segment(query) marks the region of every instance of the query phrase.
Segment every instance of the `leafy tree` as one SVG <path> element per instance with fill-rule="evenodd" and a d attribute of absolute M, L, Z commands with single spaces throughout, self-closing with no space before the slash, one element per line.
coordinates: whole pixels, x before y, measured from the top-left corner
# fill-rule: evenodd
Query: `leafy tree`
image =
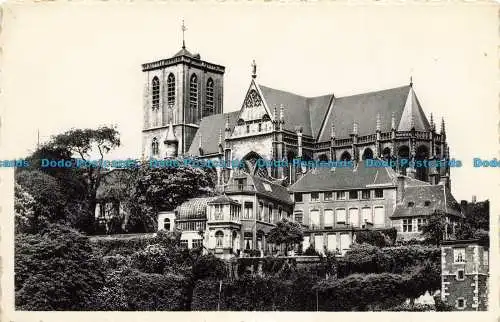
<path fill-rule="evenodd" d="M 445 239 L 448 232 L 448 225 L 446 221 L 446 215 L 442 212 L 437 210 L 433 213 L 432 213 L 426 225 L 422 226 L 422 233 L 426 240 L 428 242 L 439 247 L 444 239 Z"/>
<path fill-rule="evenodd" d="M 39 234 L 17 234 L 15 242 L 15 273 L 16 309 L 25 310 L 81 310 L 90 309 L 93 295 L 103 284 L 102 266 L 98 260 L 94 257 L 87 237 L 70 228 L 58 225 L 51 224 Z"/>
<path fill-rule="evenodd" d="M 27 233 L 31 232 L 35 230 L 32 226 L 38 226 L 38 219 L 35 215 L 34 209 L 36 205 L 36 202 L 32 195 L 27 191 L 20 185 L 16 183 L 14 191 L 15 193 L 14 203 L 15 219 L 15 229 L 16 233 Z"/>
<path fill-rule="evenodd" d="M 276 226 L 271 229 L 267 238 L 268 241 L 277 245 L 285 244 L 285 255 L 287 255 L 289 246 L 297 244 L 303 241 L 304 235 L 303 230 L 300 224 L 295 222 L 291 222 L 286 219 L 283 219 L 276 224 Z"/>
<path fill-rule="evenodd" d="M 169 160 L 172 162 L 178 162 L 179 166 L 165 167 L 155 167 L 146 162 L 140 165 L 135 176 L 135 190 L 131 200 L 132 207 L 128 225 L 128 231 L 141 232 L 150 232 L 156 230 L 157 212 L 164 210 L 172 210 L 189 199 L 200 196 L 212 194 L 215 186 L 213 179 L 212 169 L 188 166 L 183 165 L 182 160 Z"/>
<path fill-rule="evenodd" d="M 35 171 L 23 171 L 16 173 L 16 182 L 32 196 L 34 200 L 32 220 L 30 224 L 33 233 L 38 231 L 44 226 L 38 226 L 43 222 L 63 222 L 65 219 L 64 211 L 67 201 L 67 197 L 63 191 L 57 179 L 41 171 L 33 170 Z"/>

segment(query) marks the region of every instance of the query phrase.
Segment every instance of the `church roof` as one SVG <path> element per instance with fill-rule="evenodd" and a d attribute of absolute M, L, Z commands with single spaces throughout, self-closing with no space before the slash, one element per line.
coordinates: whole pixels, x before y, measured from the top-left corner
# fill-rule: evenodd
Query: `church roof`
<path fill-rule="evenodd" d="M 296 192 L 327 191 L 338 190 L 359 189 L 380 186 L 395 186 L 394 180 L 395 176 L 395 172 L 391 168 L 385 167 L 365 167 L 364 162 L 360 162 L 354 167 L 339 167 L 335 168 L 329 167 L 322 167 L 315 169 L 309 171 L 295 183 L 290 188 L 291 191 Z"/>
<path fill-rule="evenodd" d="M 200 123 L 199 128 L 192 142 L 188 151 L 188 155 L 200 155 L 199 150 L 200 139 L 202 142 L 201 148 L 202 147 L 204 155 L 218 153 L 219 137 L 220 132 L 222 129 L 222 134 L 224 139 L 224 133 L 226 117 L 229 116 L 229 123 L 232 129 L 233 128 L 239 113 L 238 111 L 228 113 L 211 115 L 203 118 Z"/>
<path fill-rule="evenodd" d="M 442 184 L 437 185 L 428 185 L 406 186 L 404 191 L 404 195 L 402 203 L 398 204 L 391 218 L 398 218 L 418 216 L 428 216 L 436 210 L 459 217 L 463 216 L 460 211 L 460 206 L 451 193 L 450 189 Z"/>

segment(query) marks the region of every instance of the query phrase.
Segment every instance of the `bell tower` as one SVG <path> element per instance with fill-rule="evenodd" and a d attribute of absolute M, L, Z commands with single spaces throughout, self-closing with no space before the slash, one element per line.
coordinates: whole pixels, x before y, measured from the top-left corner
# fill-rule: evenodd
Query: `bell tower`
<path fill-rule="evenodd" d="M 167 147 L 163 144 L 171 123 L 175 139 L 179 141 L 177 155 L 182 155 L 187 152 L 203 117 L 223 113 L 223 79 L 225 67 L 202 60 L 199 54 L 193 54 L 187 50 L 185 44 L 184 33 L 187 29 L 183 22 L 181 27 L 182 33 L 182 47 L 173 57 L 143 64 L 142 69 L 144 78 L 143 105 L 142 158 L 164 158 Z"/>

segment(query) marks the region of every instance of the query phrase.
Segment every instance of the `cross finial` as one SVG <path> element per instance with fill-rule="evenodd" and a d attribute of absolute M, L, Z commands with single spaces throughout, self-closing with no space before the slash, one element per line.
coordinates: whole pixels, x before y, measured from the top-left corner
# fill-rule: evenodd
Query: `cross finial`
<path fill-rule="evenodd" d="M 182 47 L 183 49 L 187 48 L 185 46 L 185 32 L 187 29 L 187 28 L 184 23 L 184 20 L 182 20 L 181 31 L 182 29 Z"/>
<path fill-rule="evenodd" d="M 256 78 L 257 74 L 256 75 L 257 71 L 257 66 L 255 60 L 253 60 L 252 63 L 252 78 Z"/>
<path fill-rule="evenodd" d="M 410 75 L 410 87 L 412 87 L 413 83 L 412 79 L 412 75 Z"/>

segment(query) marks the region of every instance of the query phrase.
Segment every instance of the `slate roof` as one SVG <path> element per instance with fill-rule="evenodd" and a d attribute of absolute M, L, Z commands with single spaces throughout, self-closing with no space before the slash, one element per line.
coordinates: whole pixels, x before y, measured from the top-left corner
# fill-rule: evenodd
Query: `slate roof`
<path fill-rule="evenodd" d="M 229 121 L 232 130 L 235 126 L 239 111 L 236 111 L 228 113 L 222 114 L 217 114 L 205 117 L 201 120 L 198 131 L 197 131 L 188 151 L 188 155 L 195 156 L 200 155 L 199 148 L 200 136 L 202 141 L 203 155 L 209 154 L 218 153 L 219 135 L 221 129 L 222 131 L 223 139 L 225 134 L 224 132 L 226 117 L 229 116 Z"/>
<path fill-rule="evenodd" d="M 240 178 L 247 178 L 247 185 L 252 185 L 255 187 L 255 191 L 260 194 L 266 196 L 270 198 L 284 202 L 284 203 L 293 204 L 289 192 L 286 187 L 285 187 L 280 184 L 273 182 L 262 177 L 251 175 L 244 172 L 240 172 L 233 177 L 233 180 Z M 268 183 L 272 191 L 265 190 L 264 183 Z M 230 192 L 233 194 L 238 194 L 238 192 Z"/>
<path fill-rule="evenodd" d="M 394 178 L 395 174 L 392 168 L 385 167 L 381 168 L 377 167 L 365 167 L 363 162 L 359 162 L 357 166 L 353 168 L 345 167 L 332 168 L 328 167 L 322 167 L 309 171 L 290 187 L 290 191 L 295 192 L 328 191 L 334 190 L 357 189 L 367 188 L 377 186 L 395 186 Z"/>
<path fill-rule="evenodd" d="M 330 141 L 332 124 L 335 125 L 336 138 L 348 138 L 352 132 L 354 122 L 358 123 L 358 135 L 361 136 L 376 133 L 377 114 L 381 117 L 381 132 L 387 132 L 391 130 L 392 117 L 394 113 L 396 128 L 401 131 L 411 130 L 412 121 L 417 131 L 426 131 L 430 129 L 430 125 L 411 85 L 372 92 L 342 97 L 336 97 L 332 94 L 314 97 L 307 97 L 257 84 L 262 96 L 271 112 L 275 107 L 284 106 L 284 130 L 295 132 L 297 127 L 301 127 L 304 135 L 309 136 L 320 142 Z M 203 118 L 199 128 L 188 152 L 191 155 L 198 155 L 199 135 L 202 134 L 204 154 L 218 153 L 218 140 L 219 130 L 224 128 L 226 115 L 230 115 L 230 124 L 232 129 L 240 112 L 236 111 L 231 113 L 215 115 Z"/>
<path fill-rule="evenodd" d="M 409 186 L 405 187 L 403 202 L 397 205 L 395 210 L 391 218 L 400 218 L 418 216 L 428 216 L 436 210 L 444 211 L 442 212 L 459 217 L 463 217 L 460 211 L 460 206 L 453 196 L 448 188 L 442 184 L 437 185 L 427 185 Z M 413 201 L 414 205 L 410 207 L 408 203 Z M 424 205 L 426 201 L 430 202 L 429 206 Z"/>
<path fill-rule="evenodd" d="M 194 57 L 194 55 L 185 48 L 183 48 L 177 52 L 173 57 L 182 56 Z"/>

